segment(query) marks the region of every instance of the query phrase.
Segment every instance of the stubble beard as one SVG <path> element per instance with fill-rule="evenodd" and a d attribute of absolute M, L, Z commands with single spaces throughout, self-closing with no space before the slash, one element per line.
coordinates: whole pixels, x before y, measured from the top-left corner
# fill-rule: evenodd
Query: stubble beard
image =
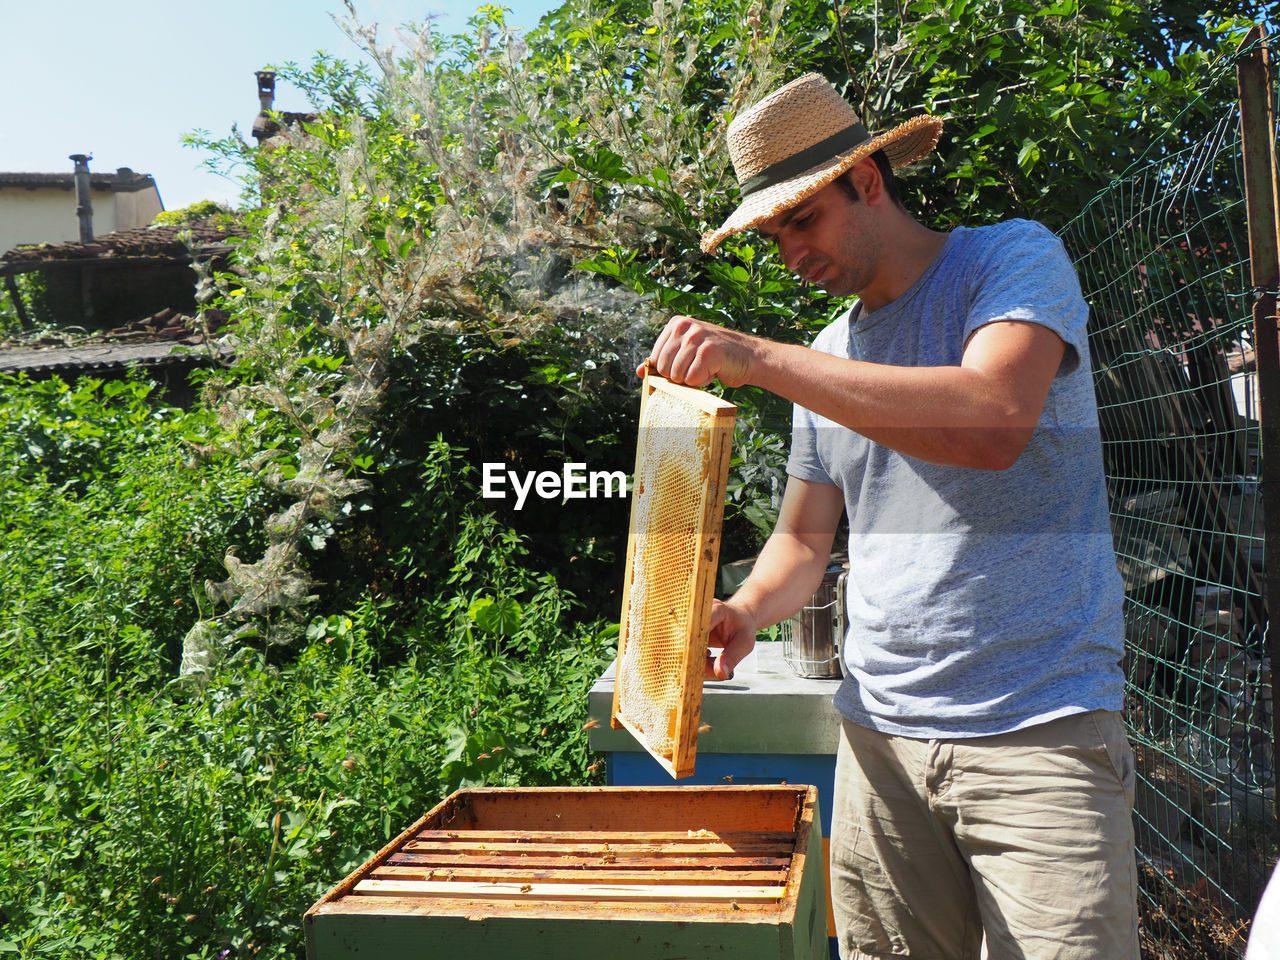
<path fill-rule="evenodd" d="M 829 278 L 824 278 L 823 287 L 830 296 L 844 297 L 859 294 L 871 284 L 879 257 L 879 243 L 866 218 L 857 217 L 862 222 L 860 226 L 851 223 L 850 228 L 845 234 L 839 247 L 829 261 L 832 273 Z"/>
<path fill-rule="evenodd" d="M 869 284 L 873 273 L 864 256 L 846 256 L 838 258 L 824 258 L 819 262 L 827 271 L 827 275 L 820 280 L 819 284 L 828 295 L 834 297 L 845 297 L 858 294 Z M 842 248 L 842 254 L 847 252 Z"/>

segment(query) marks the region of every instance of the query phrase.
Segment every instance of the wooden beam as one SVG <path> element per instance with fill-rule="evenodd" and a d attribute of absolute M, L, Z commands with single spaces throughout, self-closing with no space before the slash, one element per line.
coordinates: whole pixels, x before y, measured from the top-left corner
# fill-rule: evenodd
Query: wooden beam
<path fill-rule="evenodd" d="M 376 896 L 411 896 L 435 899 L 461 898 L 490 901 L 503 899 L 672 902 L 687 901 L 716 902 L 760 902 L 777 901 L 785 895 L 785 886 L 716 886 L 645 884 L 634 885 L 620 884 L 526 883 L 477 883 L 442 881 L 390 880 L 370 879 L 358 882 L 354 887 L 357 894 Z"/>
<path fill-rule="evenodd" d="M 559 882 L 637 884 L 718 885 L 784 885 L 789 877 L 785 866 L 778 869 L 746 870 L 730 870 L 622 869 L 597 867 L 593 869 L 525 869 L 519 882 Z M 387 864 L 376 868 L 368 879 L 491 882 L 511 882 L 515 879 L 508 869 L 467 866 L 428 867 Z"/>
<path fill-rule="evenodd" d="M 613 823 L 631 830 L 694 830 L 794 832 L 804 788 L 763 785 L 729 785 L 700 787 L 695 791 L 674 785 L 639 787 L 542 787 L 521 789 L 519 804 L 510 802 L 510 788 L 482 787 L 462 791 L 453 804 L 445 803 L 433 810 L 434 819 L 419 824 L 448 828 L 533 829 L 593 830 Z M 616 814 L 604 819 L 599 812 L 602 801 L 616 807 Z"/>
<path fill-rule="evenodd" d="M 21 325 L 25 329 L 33 329 L 33 325 L 30 320 L 13 274 L 9 274 L 5 276 L 6 287 L 11 300 L 14 305 L 17 316 Z"/>
<path fill-rule="evenodd" d="M 414 841 L 465 840 L 469 842 L 517 842 L 521 843 L 569 841 L 575 843 L 641 843 L 645 844 L 717 841 L 728 845 L 772 843 L 792 845 L 795 839 L 793 831 L 730 831 L 722 832 L 714 830 L 682 831 L 644 831 L 576 830 L 571 832 L 563 830 L 492 830 L 488 829 L 456 830 L 422 829 L 413 836 Z"/>
<path fill-rule="evenodd" d="M 1237 73 L 1252 286 L 1254 291 L 1253 319 L 1261 441 L 1260 483 L 1264 517 L 1265 594 L 1267 618 L 1280 614 L 1280 334 L 1276 292 L 1280 286 L 1280 209 L 1276 186 L 1275 126 L 1266 35 L 1261 25 L 1253 26 L 1238 50 Z M 1265 633 L 1268 654 L 1272 665 L 1272 699 L 1275 704 L 1275 675 L 1280 662 L 1280 629 L 1267 629 Z M 1280 768 L 1280 711 L 1272 710 L 1272 771 Z"/>
<path fill-rule="evenodd" d="M 713 859 L 702 857 L 671 858 L 665 857 L 568 858 L 563 856 L 484 856 L 474 855 L 462 860 L 452 855 L 420 854 L 409 851 L 400 851 L 389 856 L 386 862 L 398 865 L 447 868 L 461 866 L 501 869 L 578 867 L 597 869 L 627 869 L 648 868 L 670 870 L 753 869 L 775 869 L 785 866 L 790 858 L 786 855 L 770 856 L 718 856 Z"/>
<path fill-rule="evenodd" d="M 687 857 L 712 858 L 721 855 L 741 855 L 750 853 L 769 855 L 788 854 L 793 845 L 793 837 L 784 842 L 745 842 L 734 845 L 712 842 L 638 843 L 576 842 L 569 836 L 557 842 L 522 842 L 470 841 L 463 839 L 440 841 L 412 840 L 403 847 L 404 851 L 413 853 L 460 856 L 473 855 L 526 855 L 629 858 L 640 857 Z"/>

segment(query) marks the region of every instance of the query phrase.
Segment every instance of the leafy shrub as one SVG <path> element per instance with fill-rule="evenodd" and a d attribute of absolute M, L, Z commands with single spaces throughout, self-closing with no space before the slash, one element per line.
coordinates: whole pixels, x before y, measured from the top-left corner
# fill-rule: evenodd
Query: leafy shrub
<path fill-rule="evenodd" d="M 152 223 L 158 225 L 181 225 L 211 217 L 224 217 L 230 219 L 230 211 L 220 203 L 210 200 L 202 200 L 190 204 L 185 207 L 161 211 L 153 218 Z"/>
<path fill-rule="evenodd" d="M 0 518 L 0 609 L 54 635 L 76 636 L 95 623 L 129 624 L 154 640 L 156 664 L 175 666 L 176 639 L 197 614 L 203 577 L 216 571 L 220 557 L 231 544 L 260 542 L 262 514 L 275 499 L 226 455 L 213 415 L 201 410 L 188 412 L 156 403 L 154 384 L 138 380 L 105 382 L 85 378 L 72 387 L 59 380 L 35 381 L 0 377 L 0 464 L 0 496 L 6 507 Z"/>
<path fill-rule="evenodd" d="M 207 445 L 211 416 L 151 406 L 146 384 L 24 384 L 0 410 L 24 429 L 8 431 L 0 491 L 7 508 L 0 534 L 0 676 L 11 696 L 0 714 L 0 855 L 2 950 L 109 957 L 296 956 L 300 915 L 321 892 L 438 799 L 463 784 L 581 782 L 592 777 L 583 726 L 586 692 L 609 658 L 612 630 L 571 621 L 575 601 L 548 576 L 524 568 L 522 540 L 475 504 L 471 466 L 446 444 L 435 443 L 421 469 L 422 509 L 447 518 L 430 544 L 435 556 L 417 605 L 373 590 L 340 613 L 313 616 L 302 649 L 286 660 L 250 630 L 240 634 L 238 649 L 198 680 L 173 681 L 178 639 L 193 620 L 201 593 L 194 581 L 220 554 L 229 536 L 250 545 L 269 500 L 262 487 Z M 411 585 L 422 550 L 400 543 L 385 567 Z M 33 452 L 34 438 L 61 453 L 45 466 Z"/>
<path fill-rule="evenodd" d="M 74 655 L 4 679 L 25 687 L 1 719 L 0 767 L 7 777 L 0 848 L 5 894 L 0 903 L 9 949 L 110 957 L 229 956 L 297 956 L 300 915 L 321 893 L 449 791 L 466 783 L 540 783 L 582 778 L 586 748 L 582 713 L 585 689 L 603 666 L 603 637 L 580 632 L 539 660 L 522 665 L 492 655 L 492 637 L 476 624 L 392 671 L 373 672 L 366 637 L 378 614 L 368 607 L 349 620 L 330 621 L 293 663 L 279 669 L 250 647 L 230 657 L 196 689 L 177 684 L 150 691 L 107 677 Z M 539 597 L 522 607 L 519 631 L 538 632 Z M 4 631 L 5 655 L 32 639 Z M 98 698 L 105 682 L 111 705 Z"/>

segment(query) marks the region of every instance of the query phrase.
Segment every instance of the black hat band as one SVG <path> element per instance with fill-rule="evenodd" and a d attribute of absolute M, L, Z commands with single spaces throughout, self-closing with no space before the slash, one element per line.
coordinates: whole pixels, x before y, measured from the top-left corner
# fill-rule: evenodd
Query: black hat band
<path fill-rule="evenodd" d="M 768 167 L 749 178 L 740 185 L 740 195 L 744 197 L 787 180 L 836 156 L 853 149 L 872 138 L 862 123 L 856 123 L 833 135 Z"/>

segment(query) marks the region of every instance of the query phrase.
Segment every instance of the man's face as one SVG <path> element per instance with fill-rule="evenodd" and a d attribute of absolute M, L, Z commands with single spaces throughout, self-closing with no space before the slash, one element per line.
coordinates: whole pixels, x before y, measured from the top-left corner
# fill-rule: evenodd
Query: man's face
<path fill-rule="evenodd" d="M 874 277 L 879 245 L 872 218 L 867 215 L 867 204 L 850 198 L 844 186 L 836 182 L 766 221 L 758 227 L 762 236 L 774 242 L 786 266 L 804 280 L 820 286 L 833 296 L 846 296 L 863 290 Z"/>

